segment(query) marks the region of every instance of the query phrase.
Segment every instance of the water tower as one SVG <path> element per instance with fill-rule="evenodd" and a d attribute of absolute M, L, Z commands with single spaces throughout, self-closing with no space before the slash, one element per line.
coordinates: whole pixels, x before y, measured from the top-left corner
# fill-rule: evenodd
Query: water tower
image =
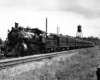
<path fill-rule="evenodd" d="M 83 26 L 79 25 L 78 24 L 77 29 L 76 37 L 78 37 L 82 38 L 83 36 L 81 27 Z"/>

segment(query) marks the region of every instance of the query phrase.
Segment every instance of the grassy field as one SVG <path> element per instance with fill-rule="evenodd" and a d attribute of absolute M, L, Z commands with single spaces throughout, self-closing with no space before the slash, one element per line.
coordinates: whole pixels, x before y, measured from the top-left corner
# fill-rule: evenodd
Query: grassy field
<path fill-rule="evenodd" d="M 45 63 L 45 64 L 38 68 L 36 68 L 33 70 L 27 71 L 20 74 L 21 75 L 12 76 L 9 74 L 0 74 L 0 80 L 94 80 L 98 79 L 96 77 L 96 69 L 98 65 L 100 62 L 100 49 L 98 49 L 97 47 L 95 48 L 78 50 L 79 55 L 78 53 L 77 55 L 70 57 L 72 58 L 66 58 L 67 55 L 61 56 L 56 57 L 50 60 L 46 60 Z"/>

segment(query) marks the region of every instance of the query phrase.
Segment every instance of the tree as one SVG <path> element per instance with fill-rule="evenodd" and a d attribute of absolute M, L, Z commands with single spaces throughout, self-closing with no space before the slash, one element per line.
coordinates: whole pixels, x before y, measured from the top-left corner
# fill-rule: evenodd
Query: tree
<path fill-rule="evenodd" d="M 0 39 L 0 44 L 4 43 L 3 42 L 1 38 Z"/>

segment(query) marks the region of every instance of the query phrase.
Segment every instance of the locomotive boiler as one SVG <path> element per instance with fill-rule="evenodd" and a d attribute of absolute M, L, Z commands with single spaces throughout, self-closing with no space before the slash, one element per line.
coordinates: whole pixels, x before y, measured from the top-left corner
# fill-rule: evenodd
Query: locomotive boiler
<path fill-rule="evenodd" d="M 4 55 L 7 56 L 13 56 L 11 55 L 16 56 L 23 56 L 28 55 L 37 54 L 43 51 L 44 49 L 43 50 L 44 46 L 43 48 L 45 41 L 45 32 L 42 31 L 37 28 L 31 29 L 32 28 L 28 28 L 18 27 L 18 23 L 15 23 L 15 27 L 12 27 L 11 31 L 8 32 L 8 34 L 5 44 L 5 51 Z"/>

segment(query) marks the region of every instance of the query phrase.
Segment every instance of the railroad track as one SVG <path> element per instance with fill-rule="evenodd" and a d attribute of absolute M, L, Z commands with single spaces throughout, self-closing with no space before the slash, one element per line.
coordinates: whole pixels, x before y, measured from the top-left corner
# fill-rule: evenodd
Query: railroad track
<path fill-rule="evenodd" d="M 7 67 L 10 66 L 23 63 L 35 61 L 40 60 L 47 58 L 49 58 L 62 54 L 69 52 L 67 51 L 61 51 L 63 52 L 58 52 L 47 54 L 43 54 L 30 56 L 23 57 L 15 58 L 10 59 L 0 60 L 0 68 L 5 68 L 7 65 Z"/>
<path fill-rule="evenodd" d="M 10 66 L 23 63 L 29 62 L 36 61 L 48 58 L 54 57 L 58 55 L 66 53 L 67 54 L 72 53 L 74 52 L 74 54 L 76 50 L 80 50 L 81 49 L 75 49 L 75 50 L 71 50 L 58 52 L 48 53 L 44 54 L 34 55 L 22 57 L 17 58 L 5 59 L 3 60 L 2 58 L 0 61 L 0 69 Z M 68 53 L 68 52 L 69 52 L 70 53 Z M 78 52 L 77 51 L 77 53 L 78 53 Z"/>

